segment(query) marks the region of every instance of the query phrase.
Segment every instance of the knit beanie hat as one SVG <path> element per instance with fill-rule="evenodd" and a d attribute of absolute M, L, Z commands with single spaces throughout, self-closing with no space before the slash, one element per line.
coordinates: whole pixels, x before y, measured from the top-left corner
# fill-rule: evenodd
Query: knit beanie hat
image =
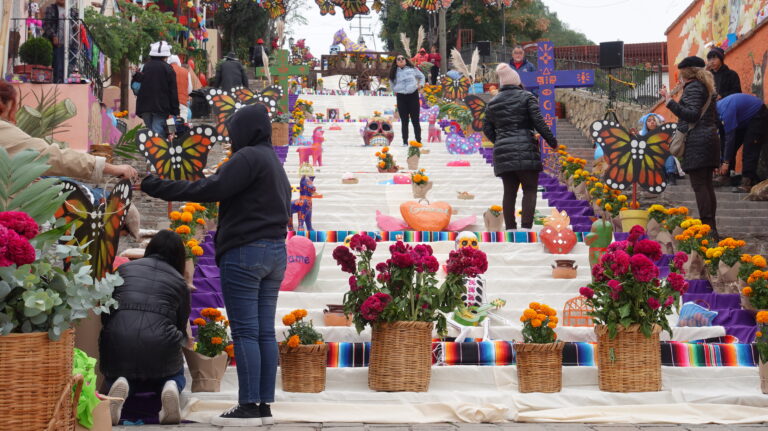
<path fill-rule="evenodd" d="M 521 84 L 521 80 L 519 74 L 506 63 L 501 63 L 496 67 L 496 72 L 499 78 L 500 86 L 510 85 L 514 85 L 518 86 Z"/>
<path fill-rule="evenodd" d="M 710 59 L 715 57 L 719 58 L 722 63 L 724 61 L 725 53 L 723 49 L 719 47 L 713 47 L 709 52 L 707 55 L 707 59 Z"/>

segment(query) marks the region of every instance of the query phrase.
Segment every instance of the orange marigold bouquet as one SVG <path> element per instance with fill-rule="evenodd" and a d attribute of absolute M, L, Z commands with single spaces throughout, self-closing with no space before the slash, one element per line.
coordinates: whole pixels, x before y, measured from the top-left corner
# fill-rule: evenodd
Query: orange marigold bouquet
<path fill-rule="evenodd" d="M 746 283 L 751 274 L 756 270 L 764 270 L 766 267 L 766 260 L 762 255 L 757 255 L 741 254 L 740 259 L 741 265 L 739 270 L 738 277 Z"/>
<path fill-rule="evenodd" d="M 755 335 L 755 342 L 758 350 L 761 363 L 768 363 L 768 311 L 762 310 L 757 313 L 756 318 L 756 322 L 758 326 L 758 329 Z"/>
<path fill-rule="evenodd" d="M 556 316 L 556 310 L 545 304 L 540 304 L 533 301 L 520 317 L 520 321 L 524 323 L 522 332 L 525 343 L 552 343 L 556 341 L 557 335 L 554 330 L 557 326 L 558 320 Z"/>
<path fill-rule="evenodd" d="M 200 242 L 195 238 L 199 233 L 204 232 L 206 221 L 205 217 L 208 210 L 205 206 L 198 203 L 188 202 L 181 207 L 179 211 L 173 211 L 169 214 L 170 224 L 170 229 L 174 231 L 181 236 L 185 244 L 186 258 L 194 258 L 202 255 L 204 251 L 200 246 Z"/>
<path fill-rule="evenodd" d="M 589 195 L 595 205 L 608 214 L 613 217 L 617 217 L 621 211 L 626 210 L 628 197 L 619 190 L 613 190 L 605 184 L 598 182 L 591 183 L 588 179 L 588 185 Z"/>
<path fill-rule="evenodd" d="M 704 252 L 705 262 L 711 275 L 715 275 L 718 271 L 719 263 L 722 262 L 730 268 L 740 261 L 741 254 L 741 248 L 747 244 L 742 240 L 736 240 L 730 237 L 722 240 L 717 244 L 717 247 L 707 248 Z"/>
<path fill-rule="evenodd" d="M 206 308 L 201 311 L 201 317 L 195 319 L 192 323 L 198 327 L 197 336 L 197 340 L 194 350 L 199 354 L 210 357 L 215 357 L 229 348 L 230 340 L 227 330 L 229 323 L 225 316 L 216 308 Z"/>
<path fill-rule="evenodd" d="M 385 171 L 396 167 L 393 157 L 389 151 L 389 147 L 386 146 L 382 148 L 381 152 L 376 152 L 375 154 L 378 160 L 377 165 L 378 168 Z"/>
<path fill-rule="evenodd" d="M 492 205 L 489 207 L 489 211 L 493 216 L 498 217 L 501 215 L 502 211 L 503 210 L 501 206 L 497 205 Z"/>
<path fill-rule="evenodd" d="M 420 149 L 422 147 L 422 143 L 418 142 L 419 141 L 411 140 L 413 141 L 409 141 L 409 145 L 408 150 L 407 157 L 418 156 L 422 155 L 421 154 Z"/>
<path fill-rule="evenodd" d="M 753 307 L 759 310 L 763 310 L 768 309 L 768 271 L 754 270 L 747 279 L 747 286 L 743 288 L 741 293 L 745 296 L 749 298 L 749 301 Z"/>
<path fill-rule="evenodd" d="M 289 327 L 287 333 L 284 333 L 287 346 L 294 348 L 302 345 L 323 344 L 323 337 L 318 331 L 314 329 L 312 321 L 304 321 L 304 318 L 307 317 L 307 311 L 303 309 L 296 309 L 283 316 L 282 321 L 284 325 Z"/>
<path fill-rule="evenodd" d="M 423 185 L 428 183 L 429 181 L 429 176 L 425 175 L 424 170 L 425 169 L 420 169 L 420 170 L 412 173 L 411 176 L 412 183 L 419 185 Z"/>
<path fill-rule="evenodd" d="M 698 219 L 689 219 L 682 222 L 679 226 L 685 230 L 674 238 L 678 241 L 678 250 L 682 251 L 689 254 L 695 251 L 704 257 L 711 240 L 709 236 L 712 228 L 708 225 L 704 224 Z"/>

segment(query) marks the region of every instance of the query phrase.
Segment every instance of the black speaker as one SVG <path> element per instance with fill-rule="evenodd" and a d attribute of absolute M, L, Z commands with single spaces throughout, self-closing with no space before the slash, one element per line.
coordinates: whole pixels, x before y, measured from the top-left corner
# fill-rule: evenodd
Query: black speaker
<path fill-rule="evenodd" d="M 611 68 L 622 68 L 624 65 L 624 41 L 617 41 L 615 42 L 604 42 L 600 43 L 600 49 L 599 64 L 600 68 L 610 69 Z"/>
<path fill-rule="evenodd" d="M 491 45 L 490 41 L 478 41 L 477 43 L 477 47 L 480 55 L 483 56 L 490 56 L 491 54 Z"/>

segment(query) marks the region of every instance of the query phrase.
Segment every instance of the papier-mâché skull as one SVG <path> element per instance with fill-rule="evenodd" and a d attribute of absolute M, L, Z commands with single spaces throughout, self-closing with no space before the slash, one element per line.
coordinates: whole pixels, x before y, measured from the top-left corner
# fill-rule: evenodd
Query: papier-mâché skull
<path fill-rule="evenodd" d="M 391 121 L 382 117 L 373 117 L 368 120 L 363 133 L 364 142 L 366 146 L 386 146 L 390 144 L 394 137 L 394 133 Z"/>
<path fill-rule="evenodd" d="M 465 247 L 471 247 L 475 249 L 479 249 L 479 243 L 476 235 L 472 232 L 467 231 L 463 231 L 457 235 L 455 242 L 455 249 L 457 250 L 461 249 Z"/>

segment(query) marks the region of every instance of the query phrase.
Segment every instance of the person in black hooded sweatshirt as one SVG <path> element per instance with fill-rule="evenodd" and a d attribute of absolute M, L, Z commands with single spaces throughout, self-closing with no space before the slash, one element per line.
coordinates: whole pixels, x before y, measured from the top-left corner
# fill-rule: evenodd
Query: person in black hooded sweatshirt
<path fill-rule="evenodd" d="M 215 174 L 195 182 L 162 180 L 152 174 L 143 180 L 140 188 L 148 195 L 170 201 L 220 202 L 219 219 L 215 240 L 217 265 L 220 269 L 222 291 L 234 341 L 239 387 L 238 405 L 211 420 L 214 426 L 254 426 L 273 423 L 269 403 L 274 402 L 275 383 L 278 354 L 274 325 L 278 293 L 287 263 L 285 240 L 290 215 L 291 187 L 286 174 L 271 145 L 271 124 L 266 109 L 261 105 L 250 105 L 239 110 L 226 121 L 232 145 L 232 156 Z"/>

